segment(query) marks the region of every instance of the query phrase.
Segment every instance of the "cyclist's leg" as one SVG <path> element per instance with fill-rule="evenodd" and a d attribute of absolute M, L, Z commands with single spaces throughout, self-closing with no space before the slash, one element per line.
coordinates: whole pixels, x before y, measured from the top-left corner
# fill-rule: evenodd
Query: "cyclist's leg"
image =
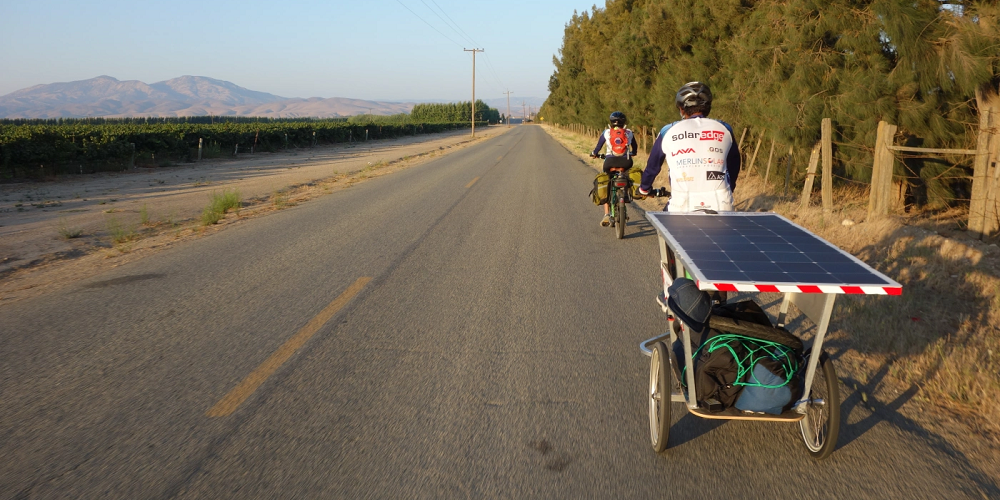
<path fill-rule="evenodd" d="M 601 226 L 605 227 L 610 225 L 610 209 L 608 203 L 604 203 L 603 206 L 604 211 L 604 215 L 601 221 Z M 603 172 L 610 175 L 614 164 L 614 157 L 606 157 L 603 166 Z"/>

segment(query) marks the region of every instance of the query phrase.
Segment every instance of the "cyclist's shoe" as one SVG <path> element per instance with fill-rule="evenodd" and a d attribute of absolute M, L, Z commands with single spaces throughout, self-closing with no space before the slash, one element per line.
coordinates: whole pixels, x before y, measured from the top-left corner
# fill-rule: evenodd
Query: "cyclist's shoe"
<path fill-rule="evenodd" d="M 605 227 L 610 226 L 611 222 L 611 219 L 610 214 L 605 214 L 602 219 L 601 222 L 601 226 Z"/>

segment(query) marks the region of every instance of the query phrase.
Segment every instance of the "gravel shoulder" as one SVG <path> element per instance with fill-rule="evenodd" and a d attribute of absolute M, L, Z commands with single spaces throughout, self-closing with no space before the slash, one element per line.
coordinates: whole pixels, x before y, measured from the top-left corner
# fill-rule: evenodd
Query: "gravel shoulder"
<path fill-rule="evenodd" d="M 139 168 L 119 173 L 61 177 L 38 182 L 0 184 L 0 305 L 44 293 L 118 265 L 151 255 L 155 251 L 224 229 L 229 225 L 290 207 L 309 199 L 343 189 L 369 178 L 397 171 L 508 131 L 505 127 L 478 128 L 475 139 L 463 131 L 264 153 L 155 168 Z M 230 213 L 217 225 L 202 226 L 199 217 L 213 196 L 227 190 L 239 192 L 243 205 L 238 213 Z"/>

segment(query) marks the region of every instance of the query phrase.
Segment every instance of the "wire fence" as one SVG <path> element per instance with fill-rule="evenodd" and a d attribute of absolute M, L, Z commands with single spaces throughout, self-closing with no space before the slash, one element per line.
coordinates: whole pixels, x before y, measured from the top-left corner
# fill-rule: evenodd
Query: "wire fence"
<path fill-rule="evenodd" d="M 932 210 L 962 208 L 968 209 L 973 200 L 973 161 L 966 150 L 945 150 L 928 148 L 928 152 L 889 150 L 891 186 L 886 192 L 895 199 L 890 201 L 891 211 Z M 739 131 L 737 140 L 741 152 L 744 175 L 760 175 L 766 179 L 767 185 L 783 191 L 783 196 L 793 198 L 801 193 L 811 175 L 819 175 L 815 168 L 809 169 L 810 148 L 789 144 L 781 140 L 776 132 L 765 128 L 747 126 Z M 830 174 L 831 179 L 841 186 L 872 187 L 872 180 L 876 175 L 879 149 L 875 143 L 859 143 L 848 138 L 843 131 L 833 127 L 830 143 L 833 161 Z M 652 127 L 639 126 L 632 130 L 642 153 L 648 153 L 660 129 Z M 559 128 L 595 138 L 603 130 L 580 124 L 554 124 Z M 989 160 L 990 172 L 996 172 L 999 154 L 993 153 Z M 988 134 L 993 134 L 993 141 L 1000 141 L 1000 136 L 993 129 L 983 129 Z M 891 147 L 897 138 L 895 133 L 886 140 Z M 989 174 L 985 182 L 1000 177 L 996 174 Z M 999 184 L 992 190 L 1000 190 L 1000 181 L 993 181 Z M 997 203 L 990 198 L 987 203 Z"/>

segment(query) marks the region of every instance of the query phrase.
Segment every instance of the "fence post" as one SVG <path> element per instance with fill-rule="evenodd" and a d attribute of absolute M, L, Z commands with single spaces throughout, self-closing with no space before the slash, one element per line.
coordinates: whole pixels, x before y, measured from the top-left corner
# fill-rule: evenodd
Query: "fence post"
<path fill-rule="evenodd" d="M 772 141 L 765 175 L 764 178 L 765 186 L 769 185 L 768 184 L 768 180 L 769 174 L 771 167 L 772 161 L 775 145 L 775 140 L 772 136 Z"/>
<path fill-rule="evenodd" d="M 805 180 L 800 200 L 800 206 L 804 208 L 808 207 L 817 166 L 821 149 L 822 142 L 817 142 L 812 149 L 808 166 Z"/>
<path fill-rule="evenodd" d="M 821 128 L 822 134 L 822 203 L 824 212 L 831 212 L 833 208 L 832 181 L 832 124 L 830 118 L 823 118 Z"/>
<path fill-rule="evenodd" d="M 894 164 L 894 157 L 892 151 L 887 148 L 893 142 L 897 127 L 880 120 L 878 128 L 875 147 L 868 215 L 869 218 L 889 214 L 890 198 L 892 194 L 892 180 Z"/>
<path fill-rule="evenodd" d="M 199 138 L 197 160 L 199 161 L 203 160 L 202 159 L 203 139 L 204 138 Z"/>
<path fill-rule="evenodd" d="M 792 163 L 793 151 L 793 146 L 790 145 L 787 159 L 786 172 L 784 189 L 784 193 L 783 197 L 787 198 L 788 194 L 788 190 L 790 181 L 790 175 Z"/>
<path fill-rule="evenodd" d="M 741 137 L 738 144 L 738 147 L 742 153 L 742 145 L 748 129 L 745 127 L 741 135 Z"/>
<path fill-rule="evenodd" d="M 756 158 L 762 141 L 763 135 L 762 135 L 758 139 L 751 159 L 749 165 L 748 169 L 748 173 L 753 170 Z"/>
<path fill-rule="evenodd" d="M 997 232 L 1000 228 L 1000 206 L 998 206 L 998 198 L 1000 198 L 1000 136 L 996 132 L 999 125 L 1000 127 L 1000 114 L 995 112 L 1000 110 L 1000 102 L 992 107 L 990 132 L 989 161 L 989 173 L 988 178 L 993 179 L 987 194 L 986 217 L 984 228 L 984 236 L 988 236 Z"/>
<path fill-rule="evenodd" d="M 987 193 L 986 200 L 986 214 L 983 233 L 984 237 L 989 236 L 997 231 L 1000 227 L 1000 206 L 998 206 L 998 198 L 1000 198 L 1000 165 L 995 161 L 991 161 L 990 172 L 992 181 Z M 993 144 L 1000 143 L 1000 139 L 996 135 L 992 139 Z M 996 158 L 996 151 L 1000 149 L 1000 145 L 993 148 L 994 152 L 992 154 L 993 158 Z"/>
<path fill-rule="evenodd" d="M 987 182 L 992 179 L 987 178 L 988 170 L 988 149 L 989 141 L 990 107 L 981 107 L 980 112 L 979 129 L 977 139 L 976 155 L 974 160 L 973 179 L 969 216 L 969 231 L 973 232 L 975 237 L 980 238 L 985 235 L 986 217 L 986 206 L 988 187 Z"/>
<path fill-rule="evenodd" d="M 881 162 L 882 153 L 881 149 L 883 144 L 886 124 L 884 121 L 880 121 L 877 127 L 877 131 L 873 157 L 873 163 L 869 193 L 869 197 L 868 218 L 870 219 L 875 215 L 880 215 L 881 205 L 879 201 L 879 191 L 877 187 L 881 174 L 882 169 Z"/>

